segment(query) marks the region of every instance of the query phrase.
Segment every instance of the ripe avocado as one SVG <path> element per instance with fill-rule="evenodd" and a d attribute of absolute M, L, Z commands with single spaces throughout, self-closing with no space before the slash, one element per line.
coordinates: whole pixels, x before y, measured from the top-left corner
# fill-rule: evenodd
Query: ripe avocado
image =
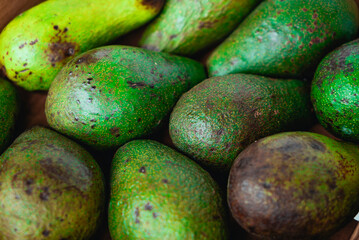
<path fill-rule="evenodd" d="M 317 69 L 312 84 L 312 89 L 311 96 L 315 112 L 321 125 L 336 136 L 343 139 L 352 141 L 359 142 L 359 87 L 358 83 L 359 77 L 359 39 L 351 42 L 347 43 L 336 49 L 329 54 L 322 60 Z"/>
<path fill-rule="evenodd" d="M 170 117 L 169 130 L 172 141 L 177 148 L 194 159 L 202 165 L 209 168 L 228 171 L 233 161 L 240 151 L 259 138 L 283 131 L 294 130 L 300 130 L 310 126 L 312 122 L 312 116 L 309 89 L 309 84 L 303 81 L 286 79 L 277 79 L 247 74 L 234 74 L 225 76 L 209 78 L 197 85 L 182 96 L 175 106 Z"/>
<path fill-rule="evenodd" d="M 132 239 L 143 239 L 200 240 L 204 239 L 223 240 L 227 239 L 227 232 L 226 213 L 224 207 L 224 203 L 216 183 L 209 174 L 193 161 L 172 149 L 153 140 L 134 140 L 121 147 L 116 153 L 112 163 L 111 174 L 111 193 L 109 207 L 109 229 L 113 240 Z"/>
<path fill-rule="evenodd" d="M 71 60 L 59 73 L 51 86 L 46 102 L 45 113 L 50 126 L 58 131 L 99 149 L 112 148 L 118 147 L 130 140 L 149 134 L 162 120 L 170 111 L 180 96 L 194 85 L 206 78 L 204 67 L 199 63 L 188 58 L 173 56 L 166 53 L 156 52 L 134 47 L 122 46 L 108 46 L 91 50 Z"/>
<path fill-rule="evenodd" d="M 140 41 L 140 46 L 156 51 L 161 51 L 173 53 L 181 55 L 192 55 L 203 49 L 212 45 L 220 41 L 235 29 L 241 21 L 261 0 L 243 0 L 239 1 L 227 0 L 201 0 L 197 1 L 189 0 L 167 0 L 162 11 L 146 29 Z"/>
<path fill-rule="evenodd" d="M 72 141 L 49 129 L 37 127 L 22 133 L 7 150 L 0 156 L 0 239 L 31 239 L 35 240 L 46 239 L 52 240 L 65 239 L 88 239 L 95 231 L 100 222 L 104 207 L 104 182 L 102 173 L 97 163 L 88 152 Z"/>
<path fill-rule="evenodd" d="M 55 77 L 64 64 L 77 55 L 88 50 L 105 44 L 151 20 L 160 10 L 164 0 L 110 0 L 105 2 L 98 0 L 51 0 L 42 3 L 21 14 L 8 24 L 0 35 L 0 65 L 8 78 L 27 90 L 47 90 Z"/>
<path fill-rule="evenodd" d="M 252 144 L 238 155 L 231 169 L 228 184 L 228 202 L 233 216 L 241 226 L 249 232 L 263 239 L 325 239 L 353 219 L 359 209 L 359 149 L 357 145 L 337 141 L 322 135 L 306 132 L 288 132 L 274 135 L 264 138 Z"/>
<path fill-rule="evenodd" d="M 262 2 L 238 27 L 211 55 L 207 63 L 210 76 L 219 76 L 234 73 L 249 73 L 274 77 L 297 78 L 305 76 L 311 76 L 311 72 L 328 51 L 341 44 L 354 39 L 358 31 L 359 16 L 358 9 L 354 0 L 268 0 Z"/>

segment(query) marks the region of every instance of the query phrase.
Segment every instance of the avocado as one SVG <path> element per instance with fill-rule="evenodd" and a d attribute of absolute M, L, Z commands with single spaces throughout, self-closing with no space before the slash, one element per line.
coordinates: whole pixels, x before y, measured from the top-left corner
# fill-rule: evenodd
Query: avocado
<path fill-rule="evenodd" d="M 337 141 L 326 136 L 308 132 L 286 132 L 264 138 L 252 144 L 239 154 L 231 169 L 228 182 L 228 202 L 232 215 L 244 229 L 262 239 L 325 239 L 352 220 L 359 209 L 359 149 L 357 145 Z"/>
<path fill-rule="evenodd" d="M 89 51 L 71 60 L 59 73 L 51 86 L 46 102 L 45 111 L 48 122 L 51 127 L 86 144 L 98 149 L 115 148 L 131 140 L 151 133 L 169 113 L 180 95 L 207 77 L 204 68 L 200 63 L 190 59 L 128 46 L 106 46 Z"/>
<path fill-rule="evenodd" d="M 209 78 L 197 85 L 182 96 L 175 106 L 170 117 L 169 132 L 174 145 L 181 151 L 188 155 L 206 168 L 228 171 L 233 161 L 240 151 L 259 138 L 283 131 L 292 130 L 300 130 L 310 126 L 312 122 L 312 116 L 309 89 L 309 84 L 303 81 L 291 79 L 277 79 L 247 74 L 232 74 L 224 76 Z"/>
<path fill-rule="evenodd" d="M 0 77 L 0 118 L 0 153 L 2 153 L 11 141 L 13 139 L 20 109 L 19 95 L 15 87 L 8 81 Z"/>
<path fill-rule="evenodd" d="M 49 129 L 36 127 L 21 134 L 13 143 L 0 157 L 0 239 L 22 240 L 27 239 L 35 240 L 40 239 L 69 239 L 88 239 L 95 231 L 100 222 L 104 207 L 104 182 L 102 173 L 97 163 L 88 152 L 74 142 Z"/>
<path fill-rule="evenodd" d="M 161 13 L 147 27 L 140 41 L 140 46 L 156 51 L 161 51 L 173 53 L 181 55 L 192 55 L 220 41 L 235 29 L 239 23 L 261 0 L 245 0 L 241 1 L 221 0 L 201 0 L 197 1 L 189 0 L 167 0 Z"/>
<path fill-rule="evenodd" d="M 114 156 L 111 169 L 111 193 L 108 213 L 109 217 L 109 229 L 113 240 L 132 239 L 180 239 L 192 240 L 211 239 L 218 240 L 227 239 L 227 232 L 226 213 L 224 209 L 224 203 L 216 183 L 209 174 L 193 161 L 169 147 L 152 140 L 134 140 L 121 147 Z"/>
<path fill-rule="evenodd" d="M 210 76 L 220 76 L 232 73 L 249 73 L 274 77 L 295 78 L 312 77 L 312 73 L 319 62 L 329 51 L 343 43 L 354 39 L 358 31 L 359 16 L 358 8 L 353 0 L 269 0 L 261 3 L 239 26 L 224 42 L 213 51 L 207 62 Z"/>
<path fill-rule="evenodd" d="M 349 141 L 359 142 L 359 87 L 356 80 L 359 79 L 359 40 L 355 40 L 341 46 L 330 53 L 322 60 L 317 69 L 312 84 L 311 96 L 315 112 L 321 125 L 336 136 Z"/>
<path fill-rule="evenodd" d="M 112 0 L 104 2 L 99 0 L 50 0 L 40 4 L 19 15 L 8 24 L 0 35 L 0 65 L 8 78 L 27 90 L 47 90 L 55 77 L 64 64 L 77 55 L 88 50 L 105 44 L 151 20 L 160 10 L 164 0 Z"/>

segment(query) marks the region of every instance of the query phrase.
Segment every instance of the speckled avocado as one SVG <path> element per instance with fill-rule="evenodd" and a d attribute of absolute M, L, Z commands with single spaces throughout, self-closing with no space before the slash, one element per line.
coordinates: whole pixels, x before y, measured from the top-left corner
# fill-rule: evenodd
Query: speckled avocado
<path fill-rule="evenodd" d="M 207 172 L 190 159 L 168 147 L 152 140 L 134 140 L 121 147 L 116 153 L 112 162 L 111 175 L 111 194 L 109 208 L 109 229 L 113 240 L 132 239 L 173 239 L 200 240 L 204 239 L 223 240 L 227 239 L 226 216 L 222 199 L 217 185 Z"/>
<path fill-rule="evenodd" d="M 354 0 L 268 0 L 262 2 L 218 48 L 212 53 L 208 60 L 207 65 L 211 76 L 219 76 L 234 73 L 249 73 L 275 77 L 292 77 L 297 78 L 305 76 L 310 76 L 321 59 L 329 51 L 340 44 L 354 39 L 357 33 L 359 20 L 358 9 Z"/>
<path fill-rule="evenodd" d="M 237 157 L 231 169 L 228 184 L 228 202 L 233 216 L 241 226 L 249 232 L 263 239 L 325 239 L 353 219 L 359 209 L 359 148 L 355 145 L 337 141 L 322 135 L 306 132 L 288 132 L 267 137 L 252 144 Z"/>
<path fill-rule="evenodd" d="M 28 90 L 47 90 L 55 77 L 64 64 L 77 55 L 88 50 L 105 44 L 151 20 L 161 9 L 164 0 L 110 0 L 105 2 L 97 0 L 53 0 L 44 2 L 21 14 L 8 24 L 0 35 L 0 65 L 7 77 L 20 86 Z"/>
<path fill-rule="evenodd" d="M 326 56 L 321 62 L 316 71 L 312 84 L 312 89 L 311 96 L 313 104 L 318 120 L 326 129 L 340 138 L 352 141 L 359 142 L 359 87 L 358 83 L 359 77 L 359 40 L 355 40 L 341 46 Z"/>
<path fill-rule="evenodd" d="M 190 59 L 128 46 L 108 46 L 89 51 L 75 58 L 64 67 L 52 84 L 47 98 L 45 111 L 47 119 L 51 127 L 96 148 L 116 148 L 130 140 L 148 134 L 159 125 L 163 118 L 168 114 L 179 97 L 191 87 L 206 78 L 204 67 L 199 63 Z"/>
<path fill-rule="evenodd" d="M 302 129 L 310 126 L 312 116 L 308 84 L 302 81 L 286 79 L 277 79 L 247 74 L 234 74 L 225 76 L 209 78 L 197 85 L 181 97 L 174 108 L 170 117 L 169 130 L 172 141 L 177 148 L 190 156 L 204 166 L 215 169 L 229 170 L 233 161 L 240 151 L 259 138 L 290 129 Z"/>
<path fill-rule="evenodd" d="M 92 156 L 81 147 L 72 141 L 49 129 L 36 127 L 20 135 L 14 142 L 0 157 L 0 239 L 22 239 L 31 239 L 36 240 L 41 239 L 72 240 L 89 239 L 96 229 L 104 208 L 104 182 L 102 172 Z"/>
<path fill-rule="evenodd" d="M 0 153 L 5 149 L 12 139 L 14 132 L 18 114 L 19 114 L 19 109 L 20 107 L 18 94 L 14 86 L 9 82 L 0 77 L 0 135 Z"/>
<path fill-rule="evenodd" d="M 197 1 L 189 0 L 167 0 L 163 9 L 159 16 L 147 27 L 140 41 L 140 46 L 151 50 L 169 52 L 182 55 L 191 55 L 211 45 L 220 41 L 236 28 L 241 20 L 261 1 L 259 0 L 244 0 L 240 1 L 224 0 L 201 0 Z"/>

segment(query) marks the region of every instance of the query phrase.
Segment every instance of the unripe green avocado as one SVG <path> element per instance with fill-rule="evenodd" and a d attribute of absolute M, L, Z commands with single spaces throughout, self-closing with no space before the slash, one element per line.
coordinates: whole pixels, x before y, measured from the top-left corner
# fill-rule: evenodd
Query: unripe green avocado
<path fill-rule="evenodd" d="M 332 234 L 350 222 L 359 210 L 359 149 L 357 145 L 337 141 L 322 135 L 306 132 L 286 132 L 264 138 L 252 144 L 238 155 L 231 169 L 228 182 L 228 202 L 233 216 L 244 229 L 262 239 L 326 239 Z"/>
<path fill-rule="evenodd" d="M 20 86 L 28 90 L 47 90 L 55 77 L 64 64 L 77 55 L 88 50 L 105 44 L 151 20 L 161 9 L 164 0 L 108 0 L 104 1 L 96 0 L 48 0 L 21 14 L 8 24 L 0 35 L 0 65 L 7 77 Z"/>
<path fill-rule="evenodd" d="M 156 52 L 134 47 L 122 46 L 108 46 L 89 51 L 75 58 L 68 63 L 57 76 L 50 88 L 46 103 L 45 113 L 50 126 L 63 133 L 97 148 L 115 148 L 131 140 L 148 134 L 159 125 L 162 120 L 170 111 L 180 96 L 194 85 L 206 78 L 204 67 L 199 63 L 188 58 L 173 56 L 166 53 Z"/>
<path fill-rule="evenodd" d="M 10 142 L 12 140 L 15 128 L 20 106 L 19 105 L 19 97 L 15 87 L 9 82 L 0 77 L 0 135 L 0 154 L 5 149 Z"/>
<path fill-rule="evenodd" d="M 359 77 L 359 40 L 355 40 L 341 46 L 330 53 L 322 60 L 317 69 L 312 84 L 312 89 L 311 96 L 315 112 L 320 123 L 323 126 L 329 131 L 340 138 L 352 141 L 359 142 L 359 87 L 358 83 Z"/>
<path fill-rule="evenodd" d="M 221 240 L 227 239 L 226 215 L 222 198 L 216 183 L 207 172 L 190 159 L 170 148 L 155 141 L 149 140 L 134 140 L 121 147 L 116 153 L 112 162 L 111 175 L 111 194 L 109 206 L 109 229 L 113 240 L 120 240 L 124 239 L 131 240 L 143 239 L 200 240 L 206 239 Z"/>
<path fill-rule="evenodd" d="M 299 130 L 310 126 L 312 118 L 309 90 L 309 85 L 302 81 L 290 79 L 275 79 L 247 74 L 234 74 L 225 76 L 209 78 L 197 85 L 182 96 L 175 106 L 170 117 L 169 129 L 171 138 L 176 147 L 206 167 L 228 171 L 233 161 L 240 151 L 259 138 L 283 131 L 292 130 Z"/>
<path fill-rule="evenodd" d="M 201 0 L 197 1 L 189 0 L 167 0 L 162 11 L 146 29 L 140 41 L 140 46 L 151 50 L 168 52 L 183 55 L 191 55 L 212 45 L 223 39 L 237 27 L 239 23 L 261 0 Z"/>
<path fill-rule="evenodd" d="M 292 77 L 297 78 L 305 76 L 311 76 L 311 72 L 328 51 L 341 44 L 354 39 L 358 31 L 359 16 L 357 4 L 353 0 L 268 0 L 261 3 L 217 49 L 210 55 L 207 64 L 210 76 L 220 76 L 232 73 L 249 73 L 275 77 Z"/>
<path fill-rule="evenodd" d="M 104 208 L 104 182 L 102 173 L 97 163 L 88 152 L 74 142 L 49 129 L 36 127 L 20 135 L 14 142 L 0 157 L 0 240 L 23 240 L 27 239 L 36 240 L 44 239 L 55 240 L 63 239 L 72 240 L 89 239 L 99 225 Z"/>

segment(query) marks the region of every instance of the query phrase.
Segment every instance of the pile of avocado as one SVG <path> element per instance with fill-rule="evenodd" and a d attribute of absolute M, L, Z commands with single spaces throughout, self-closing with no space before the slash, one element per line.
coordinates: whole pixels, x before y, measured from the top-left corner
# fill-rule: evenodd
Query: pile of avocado
<path fill-rule="evenodd" d="M 359 8 L 354 0 L 121 0 L 101 2 L 97 0 L 47 0 L 17 16 L 0 32 L 0 104 L 0 240 L 70 240 L 92 239 L 133 240 L 156 239 L 182 240 L 260 239 L 327 239 L 350 222 L 359 211 L 359 79 Z M 24 128 L 24 93 L 47 92 L 45 113 L 48 125 Z M 132 32 L 138 36 L 131 46 L 121 44 Z M 313 126 L 320 124 L 326 130 L 325 135 L 313 132 Z"/>

